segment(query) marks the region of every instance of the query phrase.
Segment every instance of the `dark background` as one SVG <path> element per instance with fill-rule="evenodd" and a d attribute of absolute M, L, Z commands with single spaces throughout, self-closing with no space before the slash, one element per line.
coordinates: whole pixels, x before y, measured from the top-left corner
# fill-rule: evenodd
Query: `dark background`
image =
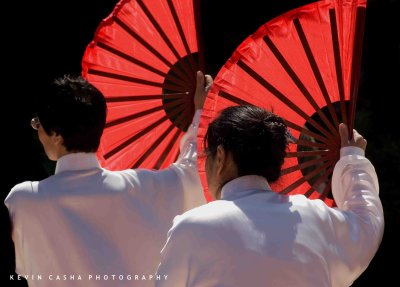
<path fill-rule="evenodd" d="M 2 75 L 2 144 L 4 163 L 2 167 L 3 173 L 0 198 L 3 200 L 14 185 L 25 180 L 39 180 L 47 177 L 52 166 L 45 158 L 44 154 L 29 123 L 32 116 L 34 99 L 51 80 L 66 73 L 79 74 L 81 69 L 80 62 L 86 46 L 92 38 L 98 23 L 111 12 L 117 1 L 113 0 L 96 1 L 92 0 L 59 0 L 55 1 L 11 1 L 2 5 L 1 31 L 2 55 L 1 59 Z M 400 175 L 400 146 L 399 109 L 395 102 L 400 96 L 400 15 L 399 0 L 368 0 L 360 87 L 358 102 L 356 127 L 368 140 L 367 155 L 376 167 L 380 181 L 382 202 L 384 206 L 386 227 L 384 237 L 380 249 L 368 268 L 353 286 L 398 285 L 400 251 L 400 192 L 396 180 Z M 223 0 L 203 0 L 201 5 L 202 11 L 202 26 L 205 52 L 206 72 L 215 77 L 219 69 L 239 44 L 265 22 L 289 10 L 314 1 L 276 0 L 265 1 L 257 0 L 249 0 L 238 2 Z M 2 270 L 0 286 L 25 286 L 23 282 L 9 281 L 9 275 L 13 273 L 14 268 L 12 243 L 9 238 L 9 227 L 7 223 L 7 210 L 1 205 L 0 231 L 1 243 L 0 258 Z"/>

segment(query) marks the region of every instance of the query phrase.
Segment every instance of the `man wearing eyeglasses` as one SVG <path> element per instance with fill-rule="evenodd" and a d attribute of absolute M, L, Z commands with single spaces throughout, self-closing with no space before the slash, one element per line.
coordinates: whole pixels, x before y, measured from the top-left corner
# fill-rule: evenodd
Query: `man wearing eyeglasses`
<path fill-rule="evenodd" d="M 160 171 L 140 170 L 128 170 L 113 172 L 101 168 L 95 154 L 98 148 L 106 119 L 106 102 L 101 92 L 81 77 L 66 77 L 56 80 L 39 104 L 37 115 L 31 122 L 32 127 L 38 131 L 39 138 L 49 159 L 57 161 L 55 174 L 39 182 L 24 182 L 15 186 L 5 200 L 13 226 L 12 234 L 16 253 L 16 272 L 21 275 L 26 275 L 30 286 L 72 286 L 152 286 L 161 248 L 170 225 L 174 216 L 205 202 L 201 185 L 197 172 L 197 148 L 196 143 L 198 123 L 206 95 L 212 83 L 212 77 L 197 73 L 197 86 L 194 100 L 196 111 L 193 121 L 181 142 L 180 158 L 168 168 Z"/>

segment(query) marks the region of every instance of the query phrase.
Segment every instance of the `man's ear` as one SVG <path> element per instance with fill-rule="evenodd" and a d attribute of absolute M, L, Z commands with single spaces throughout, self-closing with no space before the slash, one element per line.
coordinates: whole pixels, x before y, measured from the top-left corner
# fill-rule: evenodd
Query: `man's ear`
<path fill-rule="evenodd" d="M 227 154 L 224 148 L 220 145 L 217 148 L 216 158 L 217 170 L 217 174 L 220 175 L 224 172 L 224 168 L 226 168 Z"/>
<path fill-rule="evenodd" d="M 227 179 L 231 179 L 237 177 L 238 172 L 237 167 L 233 159 L 233 157 L 232 153 L 225 150 L 222 146 L 218 146 L 216 155 L 217 173 L 221 178 Z"/>

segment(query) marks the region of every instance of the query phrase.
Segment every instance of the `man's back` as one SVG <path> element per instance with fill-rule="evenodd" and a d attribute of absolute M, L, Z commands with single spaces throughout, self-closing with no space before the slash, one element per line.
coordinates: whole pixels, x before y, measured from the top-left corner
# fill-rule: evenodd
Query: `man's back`
<path fill-rule="evenodd" d="M 200 185 L 188 183 L 189 176 L 184 183 L 178 174 L 183 169 L 175 164 L 163 171 L 137 170 L 129 170 L 113 172 L 100 168 L 94 154 L 76 153 L 62 157 L 57 164 L 56 174 L 40 182 L 25 182 L 14 187 L 6 201 L 14 225 L 13 236 L 16 252 L 17 274 L 30 276 L 29 286 L 44 286 L 56 281 L 60 285 L 70 286 L 82 281 L 82 286 L 126 286 L 146 286 L 153 281 L 161 249 L 171 222 L 175 215 L 183 212 L 190 206 L 199 205 L 205 201 L 199 189 Z M 188 190 L 189 185 L 196 190 Z"/>
<path fill-rule="evenodd" d="M 14 187 L 5 201 L 10 216 L 16 256 L 16 271 L 19 275 L 28 277 L 29 286 L 146 286 L 154 282 L 150 276 L 154 274 L 166 233 L 174 216 L 206 202 L 197 171 L 197 130 L 203 104 L 213 79 L 198 71 L 194 100 L 195 114 L 192 123 L 180 141 L 180 153 L 176 162 L 162 171 L 140 170 L 130 170 L 111 172 L 100 168 L 95 152 L 99 150 L 100 141 L 106 122 L 106 101 L 102 93 L 94 86 L 81 77 L 65 76 L 56 80 L 44 91 L 37 105 L 37 116 L 31 120 L 31 125 L 38 133 L 38 137 L 48 158 L 57 162 L 55 175 L 41 182 L 25 182 Z"/>
<path fill-rule="evenodd" d="M 333 181 L 333 188 L 337 202 L 341 209 L 331 208 L 319 200 L 310 200 L 302 195 L 285 196 L 271 191 L 265 178 L 253 174 L 236 178 L 224 185 L 221 194 L 221 199 L 189 211 L 175 219 L 162 253 L 158 274 L 169 274 L 168 281 L 160 281 L 156 283 L 159 287 L 170 286 L 253 286 L 349 286 L 367 267 L 378 247 L 383 233 L 383 214 L 378 195 L 379 189 L 375 171 L 371 164 L 363 155 L 362 149 L 348 148 L 342 152 L 348 152 L 336 166 Z"/>

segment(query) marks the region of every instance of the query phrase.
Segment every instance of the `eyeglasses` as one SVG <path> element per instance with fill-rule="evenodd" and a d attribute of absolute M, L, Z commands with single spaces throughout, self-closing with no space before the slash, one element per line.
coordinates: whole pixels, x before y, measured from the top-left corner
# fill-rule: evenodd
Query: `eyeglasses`
<path fill-rule="evenodd" d="M 41 124 L 38 117 L 35 117 L 31 119 L 31 125 L 33 129 L 38 130 L 40 128 Z"/>

